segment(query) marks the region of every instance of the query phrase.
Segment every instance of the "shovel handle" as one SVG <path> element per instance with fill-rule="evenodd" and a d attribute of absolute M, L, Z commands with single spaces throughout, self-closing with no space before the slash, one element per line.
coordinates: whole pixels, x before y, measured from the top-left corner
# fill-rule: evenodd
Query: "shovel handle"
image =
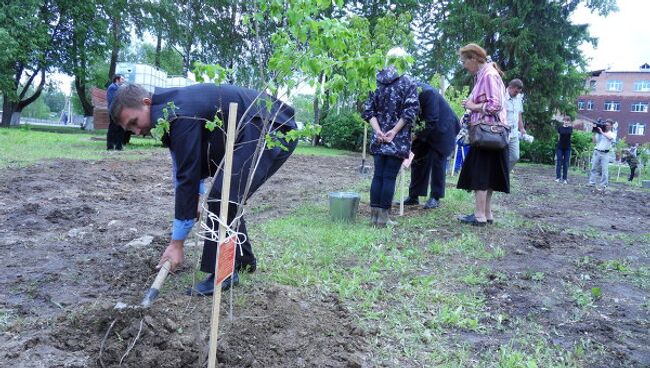
<path fill-rule="evenodd" d="M 170 260 L 166 260 L 160 269 L 151 287 L 152 288 L 157 289 L 159 290 L 162 286 L 171 268 L 171 262 Z"/>
<path fill-rule="evenodd" d="M 149 307 L 153 301 L 158 297 L 159 291 L 163 284 L 171 268 L 171 261 L 167 260 L 162 266 L 157 275 L 152 285 L 148 290 L 141 304 L 146 307 Z"/>

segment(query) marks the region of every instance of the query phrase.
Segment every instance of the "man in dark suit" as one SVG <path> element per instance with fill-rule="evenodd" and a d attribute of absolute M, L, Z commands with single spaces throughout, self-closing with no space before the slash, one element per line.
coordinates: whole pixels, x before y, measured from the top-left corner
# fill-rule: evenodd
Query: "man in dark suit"
<path fill-rule="evenodd" d="M 460 130 L 459 120 L 455 113 L 440 93 L 432 87 L 421 82 L 418 86 L 420 109 L 418 118 L 419 124 L 424 123 L 423 129 L 416 133 L 411 149 L 414 154 L 414 158 L 411 165 L 411 183 L 409 187 L 409 195 L 403 204 L 408 205 L 419 205 L 418 196 L 427 196 L 427 188 L 430 183 L 430 195 L 424 206 L 425 209 L 438 208 L 439 200 L 445 196 L 445 178 L 446 160 L 455 147 L 455 138 Z"/>
<path fill-rule="evenodd" d="M 209 211 L 218 216 L 223 174 L 220 165 L 225 153 L 225 145 L 230 103 L 237 103 L 237 136 L 233 159 L 228 224 L 232 223 L 239 207 L 287 160 L 297 145 L 297 141 L 288 142 L 282 135 L 296 128 L 293 108 L 264 93 L 231 85 L 199 84 L 180 88 L 157 88 L 153 95 L 137 85 L 127 85 L 118 91 L 110 114 L 123 128 L 136 134 L 146 135 L 158 124 L 169 125 L 162 139 L 171 152 L 176 187 L 175 204 L 175 216 L 171 240 L 161 259 L 159 266 L 169 259 L 174 269 L 183 260 L 183 244 L 197 217 L 198 196 L 202 179 L 215 175 L 215 180 L 209 196 Z M 209 274 L 207 278 L 198 284 L 191 292 L 206 295 L 213 294 L 216 251 L 215 241 L 205 240 L 200 270 Z M 256 260 L 247 234 L 245 220 L 241 217 L 238 226 L 240 248 L 236 251 L 235 270 L 256 271 Z M 264 148 L 259 163 L 253 160 L 259 143 L 263 146 L 267 132 L 284 147 Z M 237 283 L 239 278 L 236 273 L 221 285 L 224 290 Z M 214 120 L 216 115 L 224 125 L 211 130 L 206 127 L 206 123 Z M 256 166 L 250 187 L 246 190 L 252 168 Z M 218 224 L 208 219 L 208 225 L 217 230 Z"/>
<path fill-rule="evenodd" d="M 124 130 L 119 124 L 115 123 L 109 114 L 109 125 L 107 133 L 107 150 L 122 150 L 123 143 L 124 137 Z M 110 111 L 112 103 L 114 99 L 115 94 L 118 90 L 119 86 L 123 84 L 124 80 L 123 76 L 119 74 L 115 74 L 112 79 L 112 82 L 107 89 L 107 95 L 106 93 L 107 101 L 108 111 Z"/>

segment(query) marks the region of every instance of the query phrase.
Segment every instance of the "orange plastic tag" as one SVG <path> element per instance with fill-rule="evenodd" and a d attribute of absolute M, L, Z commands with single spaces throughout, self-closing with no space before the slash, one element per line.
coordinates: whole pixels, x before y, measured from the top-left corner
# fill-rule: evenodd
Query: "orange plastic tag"
<path fill-rule="evenodd" d="M 216 276 L 215 281 L 215 285 L 219 285 L 227 278 L 232 275 L 234 271 L 234 267 L 236 246 L 235 235 L 234 235 L 229 238 L 224 243 L 220 244 L 218 254 Z"/>

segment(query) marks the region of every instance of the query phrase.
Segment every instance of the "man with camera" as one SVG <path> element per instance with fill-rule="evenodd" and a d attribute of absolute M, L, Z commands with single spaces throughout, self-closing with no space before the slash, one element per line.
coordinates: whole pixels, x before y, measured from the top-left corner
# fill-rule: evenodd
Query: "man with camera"
<path fill-rule="evenodd" d="M 589 186 L 594 186 L 598 175 L 600 172 L 600 180 L 598 183 L 598 189 L 605 189 L 608 184 L 608 167 L 610 156 L 610 152 L 612 148 L 614 139 L 614 135 L 612 131 L 612 127 L 614 123 L 611 119 L 608 119 L 603 122 L 599 119 L 596 123 L 592 131 L 593 135 L 592 139 L 596 146 L 595 146 L 592 158 L 592 166 L 589 179 Z"/>

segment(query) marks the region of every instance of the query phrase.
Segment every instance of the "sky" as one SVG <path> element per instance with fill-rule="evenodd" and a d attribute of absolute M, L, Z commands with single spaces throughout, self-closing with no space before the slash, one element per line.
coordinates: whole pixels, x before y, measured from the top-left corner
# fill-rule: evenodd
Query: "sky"
<path fill-rule="evenodd" d="M 588 70 L 595 70 L 611 68 L 611 70 L 636 70 L 644 63 L 650 63 L 650 30 L 648 26 L 650 10 L 650 0 L 617 0 L 619 11 L 611 13 L 606 17 L 602 17 L 595 13 L 591 13 L 585 6 L 580 6 L 571 17 L 573 23 L 580 24 L 589 24 L 589 31 L 592 36 L 598 38 L 598 43 L 595 48 L 590 44 L 583 44 L 581 50 L 590 60 L 588 64 Z M 61 82 L 60 87 L 66 95 L 70 94 L 70 85 L 71 77 L 57 73 L 49 76 L 54 79 Z"/>
<path fill-rule="evenodd" d="M 581 49 L 586 56 L 591 59 L 588 70 L 595 70 L 611 68 L 611 70 L 638 70 L 639 66 L 645 63 L 650 63 L 650 30 L 648 26 L 650 10 L 650 0 L 617 0 L 619 11 L 611 13 L 606 17 L 601 17 L 596 13 L 592 14 L 589 10 L 582 6 L 571 16 L 573 24 L 589 24 L 589 31 L 592 37 L 598 37 L 598 43 L 596 48 L 584 43 Z"/>

